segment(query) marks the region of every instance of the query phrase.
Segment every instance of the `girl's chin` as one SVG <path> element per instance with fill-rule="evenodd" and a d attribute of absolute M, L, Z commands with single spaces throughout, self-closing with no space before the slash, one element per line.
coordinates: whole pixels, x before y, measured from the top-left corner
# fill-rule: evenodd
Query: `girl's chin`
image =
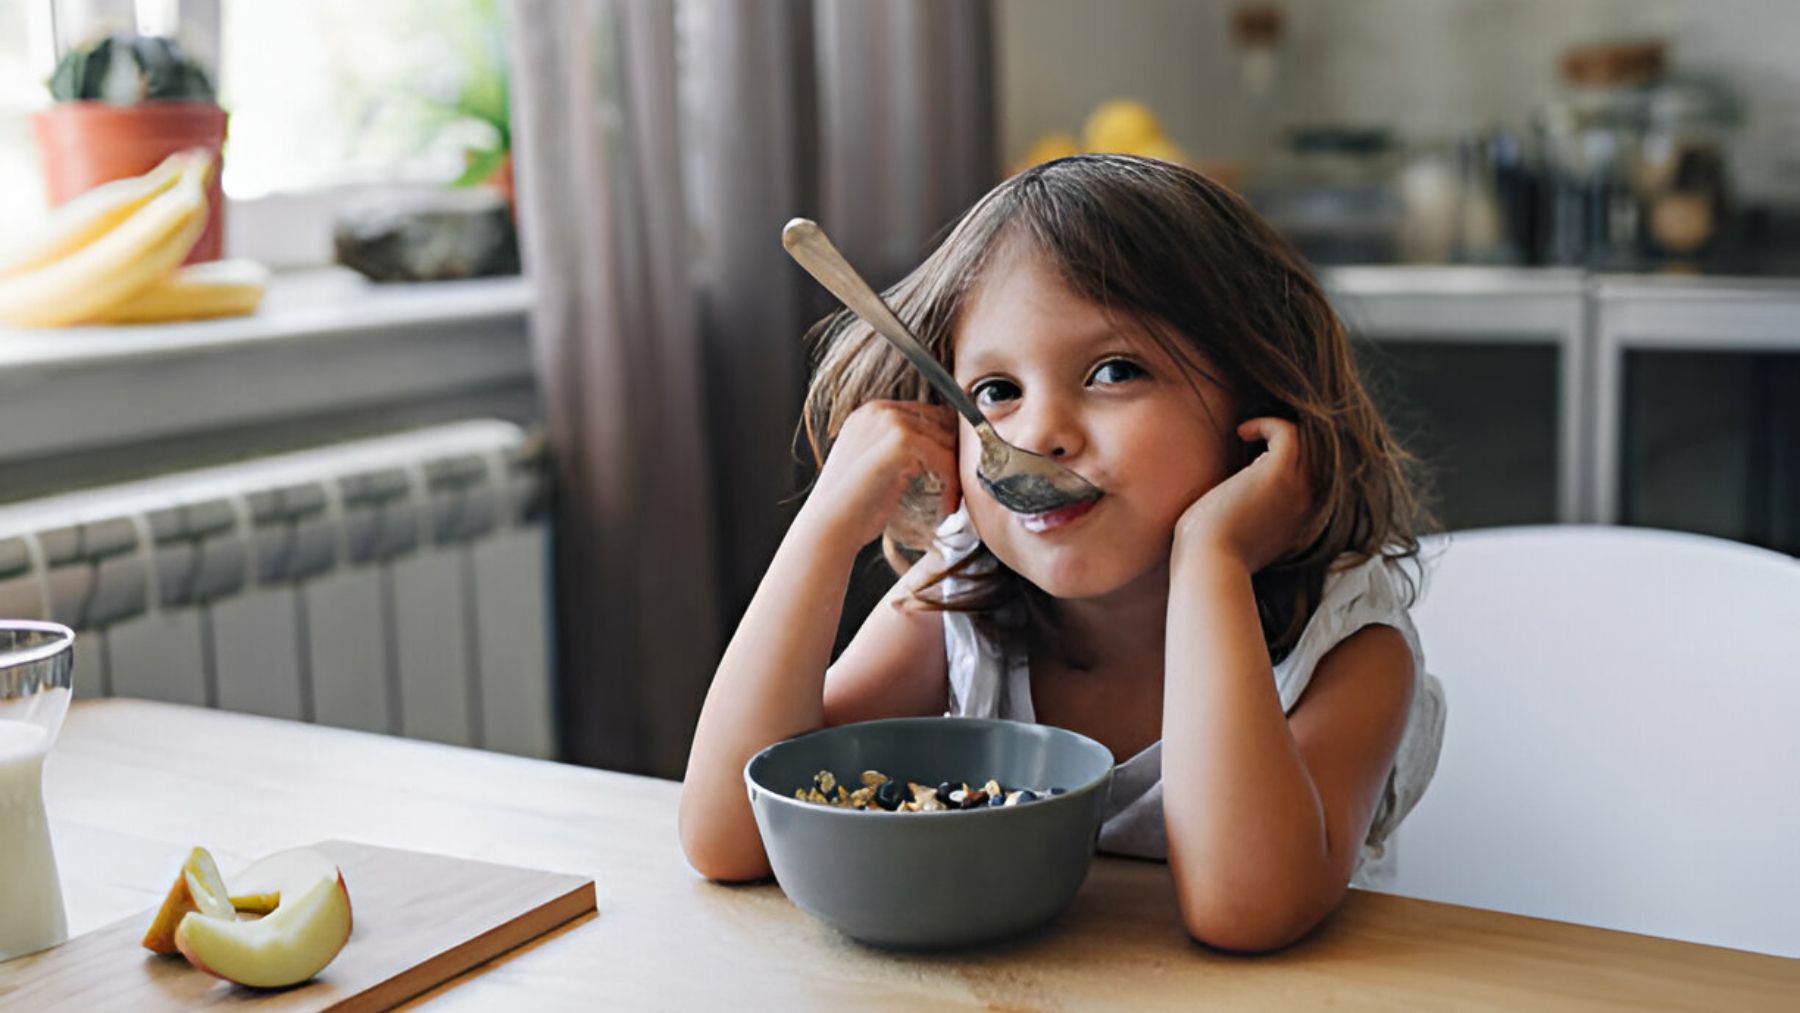
<path fill-rule="evenodd" d="M 1066 541 L 1044 538 L 1018 530 L 1010 513 L 996 518 L 975 517 L 977 535 L 991 526 L 999 531 L 996 539 L 982 539 L 1002 565 L 1054 598 L 1066 600 L 1102 599 L 1131 587 L 1167 561 L 1168 542 L 1128 537 L 1082 537 Z"/>
<path fill-rule="evenodd" d="M 1001 564 L 1051 597 L 1062 600 L 1099 600 L 1152 587 L 1159 582 L 1166 588 L 1167 576 L 1167 546 L 1153 543 L 1135 544 L 1118 544 L 1102 547 L 1047 546 L 1041 543 L 1018 544 L 1009 539 L 989 547 Z"/>
<path fill-rule="evenodd" d="M 1079 600 L 1105 598 L 1131 584 L 1134 576 L 1112 567 L 1061 567 L 1053 565 L 1034 565 L 1029 561 L 1020 566 L 1009 566 L 1022 577 L 1049 596 L 1063 600 Z"/>

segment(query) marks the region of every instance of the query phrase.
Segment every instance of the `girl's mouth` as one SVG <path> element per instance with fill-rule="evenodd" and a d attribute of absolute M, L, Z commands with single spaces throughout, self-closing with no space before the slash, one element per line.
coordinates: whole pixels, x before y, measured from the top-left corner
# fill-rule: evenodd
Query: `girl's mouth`
<path fill-rule="evenodd" d="M 1015 515 L 1026 531 L 1035 534 L 1045 533 L 1070 524 L 1086 516 L 1101 500 L 1092 500 L 1037 514 Z"/>

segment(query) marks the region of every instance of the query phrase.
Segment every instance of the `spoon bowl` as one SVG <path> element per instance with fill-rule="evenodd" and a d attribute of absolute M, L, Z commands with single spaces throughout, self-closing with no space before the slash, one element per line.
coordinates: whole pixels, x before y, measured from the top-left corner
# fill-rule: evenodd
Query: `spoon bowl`
<path fill-rule="evenodd" d="M 894 345 L 923 375 L 937 393 L 971 423 L 983 449 L 977 471 L 982 486 L 1006 508 L 1018 514 L 1038 514 L 1098 499 L 1102 492 L 1079 475 L 1044 456 L 1013 446 L 1001 438 L 971 399 L 849 263 L 815 222 L 797 217 L 784 226 L 782 241 L 789 255 L 863 321 Z"/>

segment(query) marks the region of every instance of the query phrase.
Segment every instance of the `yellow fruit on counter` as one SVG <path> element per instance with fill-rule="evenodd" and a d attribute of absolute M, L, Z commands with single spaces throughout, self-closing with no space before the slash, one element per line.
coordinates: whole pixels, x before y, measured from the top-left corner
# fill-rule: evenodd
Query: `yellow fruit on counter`
<path fill-rule="evenodd" d="M 180 154 L 181 173 L 172 186 L 151 198 L 108 231 L 70 253 L 28 270 L 0 279 L 0 326 L 49 327 L 81 323 L 92 319 L 173 274 L 198 239 L 207 218 L 206 188 L 213 168 L 212 156 L 203 152 Z"/>
<path fill-rule="evenodd" d="M 87 245 L 118 226 L 155 198 L 168 190 L 180 179 L 186 155 L 176 154 L 169 157 L 149 173 L 108 182 L 85 192 L 52 211 L 41 227 L 22 242 L 0 251 L 0 280 L 46 265 Z"/>
<path fill-rule="evenodd" d="M 194 264 L 181 268 L 165 279 L 103 312 L 88 322 L 110 324 L 147 323 L 194 320 L 251 314 L 258 308 L 266 289 L 269 273 L 264 266 L 252 260 L 235 259 Z"/>
<path fill-rule="evenodd" d="M 1158 137 L 1140 143 L 1128 149 L 1121 149 L 1120 153 L 1133 155 L 1175 163 L 1185 163 L 1186 156 L 1182 149 L 1164 137 Z"/>
<path fill-rule="evenodd" d="M 1075 138 L 1065 133 L 1052 133 L 1041 136 L 1033 143 L 1024 156 L 1015 166 L 1013 171 L 1018 172 L 1043 163 L 1082 153 L 1083 149 Z"/>
<path fill-rule="evenodd" d="M 1119 99 L 1100 104 L 1089 116 L 1084 127 L 1084 142 L 1089 152 L 1129 153 L 1164 136 L 1162 126 L 1153 112 L 1140 102 L 1128 99 Z"/>

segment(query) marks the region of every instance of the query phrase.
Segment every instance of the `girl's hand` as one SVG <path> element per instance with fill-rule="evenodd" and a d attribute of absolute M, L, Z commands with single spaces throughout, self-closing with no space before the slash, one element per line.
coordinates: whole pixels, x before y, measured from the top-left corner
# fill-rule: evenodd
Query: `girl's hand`
<path fill-rule="evenodd" d="M 954 511 L 961 498 L 957 469 L 957 414 L 947 406 L 910 401 L 872 401 L 857 408 L 847 419 L 829 453 L 805 508 L 834 530 L 847 534 L 859 548 L 880 536 L 896 512 L 902 496 L 916 477 L 929 473 L 942 482 L 945 513 Z"/>
<path fill-rule="evenodd" d="M 1266 442 L 1266 449 L 1242 469 L 1200 497 L 1180 518 L 1176 527 L 1176 550 L 1199 547 L 1223 551 L 1255 573 L 1298 545 L 1315 507 L 1297 427 L 1291 421 L 1261 416 L 1241 423 L 1235 433 L 1246 442 Z"/>

